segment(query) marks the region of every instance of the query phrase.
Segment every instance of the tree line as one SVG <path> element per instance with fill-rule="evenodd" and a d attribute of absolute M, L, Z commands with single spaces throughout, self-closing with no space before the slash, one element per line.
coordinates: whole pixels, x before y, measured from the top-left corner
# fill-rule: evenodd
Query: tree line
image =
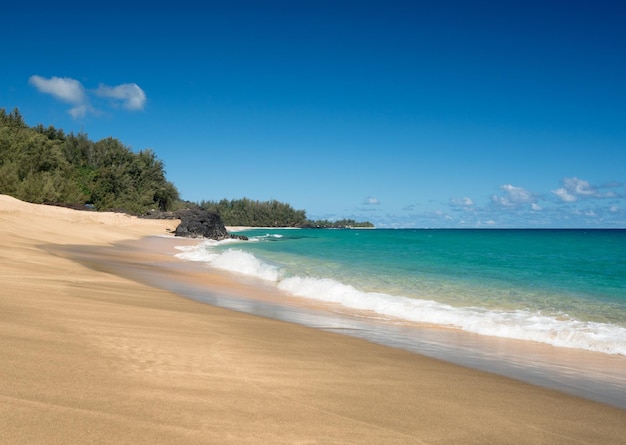
<path fill-rule="evenodd" d="M 224 199 L 217 201 L 203 201 L 198 204 L 199 207 L 219 214 L 226 226 L 273 227 L 327 228 L 373 228 L 373 224 L 369 222 L 358 222 L 352 219 L 343 219 L 335 221 L 321 220 L 308 220 L 304 210 L 296 210 L 288 204 L 274 200 L 266 201 L 260 201 L 247 198 L 230 200 Z"/>
<path fill-rule="evenodd" d="M 102 211 L 111 210 L 141 215 L 153 210 L 168 211 L 192 207 L 198 207 L 219 213 L 225 225 L 234 226 L 269 227 L 374 227 L 370 222 L 359 223 L 352 220 L 328 221 L 309 221 L 304 210 L 295 210 L 288 204 L 274 200 L 262 202 L 246 198 L 233 200 L 207 201 L 196 203 L 181 200 L 177 188 L 166 179 L 164 165 L 150 148 L 135 153 L 115 138 L 110 137 L 94 142 L 83 132 L 66 134 L 63 130 L 40 124 L 32 127 L 28 126 L 17 108 L 8 114 L 4 108 L 0 108 L 0 194 L 6 194 L 27 202 L 61 204 L 66 206 L 83 208 L 87 207 Z"/>
<path fill-rule="evenodd" d="M 28 127 L 17 108 L 8 114 L 5 109 L 0 109 L 0 193 L 10 195 L 27 202 L 38 203 L 62 203 L 68 205 L 88 205 L 98 210 L 118 210 L 133 214 L 141 214 L 151 209 L 172 210 L 179 201 L 179 192 L 172 183 L 166 180 L 164 166 L 152 150 L 146 149 L 135 153 L 112 136 L 96 142 L 90 140 L 85 133 L 65 134 L 63 130 L 40 125 Z"/>
<path fill-rule="evenodd" d="M 303 227 L 307 222 L 305 210 L 296 210 L 288 204 L 273 200 L 263 202 L 246 198 L 232 200 L 223 199 L 219 201 L 203 201 L 198 204 L 201 208 L 218 213 L 226 226 L 274 227 Z"/>
<path fill-rule="evenodd" d="M 373 228 L 374 226 L 371 222 L 367 221 L 362 222 L 358 222 L 352 219 L 339 219 L 341 220 L 332 221 L 324 220 L 308 221 L 304 226 L 311 228 Z"/>

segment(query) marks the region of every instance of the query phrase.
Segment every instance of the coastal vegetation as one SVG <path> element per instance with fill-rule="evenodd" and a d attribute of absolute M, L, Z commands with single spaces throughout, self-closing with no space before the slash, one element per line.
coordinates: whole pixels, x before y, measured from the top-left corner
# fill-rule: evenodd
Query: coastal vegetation
<path fill-rule="evenodd" d="M 306 227 L 315 228 L 374 228 L 374 226 L 371 222 L 367 221 L 362 222 L 358 222 L 352 219 L 340 219 L 342 220 L 331 221 L 325 220 L 307 221 Z"/>
<path fill-rule="evenodd" d="M 155 209 L 164 212 L 196 207 L 219 213 L 225 225 L 260 227 L 312 227 L 325 228 L 374 227 L 371 223 L 351 220 L 329 221 L 312 221 L 307 219 L 305 210 L 296 210 L 288 204 L 273 200 L 263 202 L 246 198 L 233 200 L 205 201 L 194 203 L 181 200 L 177 189 L 174 184 L 166 179 L 164 164 L 150 148 L 135 152 L 113 137 L 92 142 L 84 132 L 66 134 L 63 130 L 40 124 L 32 127 L 28 126 L 17 108 L 7 113 L 4 108 L 0 108 L 0 194 L 6 194 L 27 202 L 54 204 L 83 209 L 90 208 L 101 211 L 119 211 L 142 216 Z"/>
<path fill-rule="evenodd" d="M 295 227 L 318 228 L 356 228 L 375 227 L 369 222 L 360 222 L 350 219 L 344 219 L 336 221 L 321 220 L 313 221 L 306 218 L 306 212 L 302 210 L 295 210 L 291 205 L 274 200 L 266 201 L 259 201 L 246 198 L 231 200 L 223 199 L 219 201 L 203 201 L 198 204 L 200 208 L 218 213 L 226 226 L 275 227 Z"/>
<path fill-rule="evenodd" d="M 274 200 L 264 202 L 244 198 L 233 200 L 223 199 L 219 201 L 203 201 L 198 205 L 204 209 L 218 213 L 221 217 L 225 225 L 230 226 L 275 227 L 301 227 L 307 222 L 305 210 L 295 210 L 291 205 Z"/>
<path fill-rule="evenodd" d="M 165 178 L 164 164 L 151 149 L 134 152 L 112 136 L 96 142 L 89 140 L 86 134 L 66 134 L 63 130 L 41 125 L 30 127 L 26 125 L 18 109 L 9 113 L 0 108 L 0 193 L 10 195 L 25 201 L 35 203 L 62 203 L 66 205 L 86 205 L 98 210 L 118 210 L 134 214 L 141 214 L 151 209 L 172 210 L 179 201 L 179 193 L 175 186 Z"/>

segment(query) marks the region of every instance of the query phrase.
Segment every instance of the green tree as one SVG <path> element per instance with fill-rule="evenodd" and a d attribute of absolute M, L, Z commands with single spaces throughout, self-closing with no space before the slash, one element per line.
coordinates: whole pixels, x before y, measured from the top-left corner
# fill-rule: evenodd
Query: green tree
<path fill-rule="evenodd" d="M 66 135 L 61 129 L 39 125 L 31 128 L 26 125 L 18 109 L 7 114 L 5 109 L 0 109 L 0 193 L 5 193 L 30 202 L 61 202 L 71 204 L 93 203 L 98 210 L 119 209 L 134 213 L 142 213 L 156 207 L 166 211 L 178 204 L 179 195 L 175 185 L 166 180 L 163 162 L 150 149 L 135 153 L 112 136 L 93 143 L 84 133 Z"/>
<path fill-rule="evenodd" d="M 218 202 L 214 201 L 203 201 L 198 205 L 202 208 L 219 213 L 225 225 L 236 225 L 258 227 L 298 227 L 306 222 L 305 210 L 294 210 L 290 205 L 274 200 L 263 202 L 257 200 L 254 201 L 248 198 L 233 200 L 228 200 L 224 199 Z"/>

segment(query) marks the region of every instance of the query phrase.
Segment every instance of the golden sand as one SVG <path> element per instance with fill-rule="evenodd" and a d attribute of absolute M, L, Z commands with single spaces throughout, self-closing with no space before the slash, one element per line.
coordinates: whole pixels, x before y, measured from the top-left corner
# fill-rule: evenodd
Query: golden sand
<path fill-rule="evenodd" d="M 142 220 L 119 214 L 95 213 L 28 204 L 0 195 L 0 443 L 5 444 L 246 444 L 251 443 L 340 444 L 613 444 L 626 443 L 626 411 L 483 372 L 468 369 L 418 355 L 335 334 L 212 307 L 50 254 L 47 245 L 103 245 L 174 230 L 177 221 Z"/>

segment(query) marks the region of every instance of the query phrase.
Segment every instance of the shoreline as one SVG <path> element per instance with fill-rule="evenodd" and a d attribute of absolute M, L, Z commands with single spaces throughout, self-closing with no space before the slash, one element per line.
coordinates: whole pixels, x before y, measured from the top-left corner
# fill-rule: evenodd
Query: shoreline
<path fill-rule="evenodd" d="M 94 214 L 27 204 L 0 195 L 0 277 L 2 281 L 0 304 L 0 416 L 0 442 L 13 444 L 98 443 L 488 443 L 626 443 L 626 411 L 518 381 L 350 337 L 203 304 L 104 270 L 101 256 L 88 267 L 50 252 L 59 246 L 112 246 L 122 241 L 163 234 L 172 222 L 139 220 L 111 214 Z M 126 260 L 150 272 L 164 255 L 126 252 Z M 237 293 L 231 283 L 216 281 L 212 285 Z"/>
<path fill-rule="evenodd" d="M 558 391 L 626 409 L 626 357 L 578 349 L 556 347 L 542 343 L 480 335 L 449 327 L 382 320 L 375 313 L 354 310 L 332 303 L 292 296 L 266 281 L 209 267 L 200 262 L 175 259 L 178 246 L 196 244 L 202 241 L 171 237 L 147 237 L 137 241 L 124 242 L 106 250 L 81 247 L 61 250 L 61 254 L 87 265 L 96 259 L 103 270 L 172 292 L 195 301 L 249 314 L 297 324 L 320 330 L 354 337 L 385 346 L 401 349 L 465 367 L 481 370 Z M 151 267 L 138 269 L 128 258 L 129 254 L 154 257 Z"/>

